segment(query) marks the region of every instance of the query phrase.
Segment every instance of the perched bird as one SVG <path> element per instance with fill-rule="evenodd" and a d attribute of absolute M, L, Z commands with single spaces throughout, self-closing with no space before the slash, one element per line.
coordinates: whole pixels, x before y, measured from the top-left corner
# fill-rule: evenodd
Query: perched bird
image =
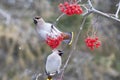
<path fill-rule="evenodd" d="M 53 76 L 58 73 L 60 73 L 60 68 L 62 64 L 62 60 L 61 57 L 63 53 L 61 50 L 53 50 L 53 53 L 48 56 L 46 62 L 46 66 L 45 66 L 47 77 L 48 75 L 47 80 L 52 80 L 52 76 Z"/>
<path fill-rule="evenodd" d="M 70 45 L 72 43 L 73 37 L 73 32 L 66 32 L 68 33 L 62 32 L 56 28 L 53 24 L 45 22 L 46 21 L 42 20 L 44 19 L 38 16 L 33 19 L 34 20 L 34 24 L 36 25 L 36 30 L 41 40 L 42 38 L 43 41 L 47 41 L 46 42 L 50 47 L 54 49 L 55 48 L 59 46 L 62 41 L 65 42 L 65 43 Z"/>

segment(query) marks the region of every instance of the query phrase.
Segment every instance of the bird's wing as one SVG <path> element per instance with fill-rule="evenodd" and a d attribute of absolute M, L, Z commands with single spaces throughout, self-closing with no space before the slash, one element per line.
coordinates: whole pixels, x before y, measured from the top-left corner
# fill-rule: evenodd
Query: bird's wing
<path fill-rule="evenodd" d="M 51 28 L 57 33 L 63 33 L 53 25 L 51 25 Z"/>

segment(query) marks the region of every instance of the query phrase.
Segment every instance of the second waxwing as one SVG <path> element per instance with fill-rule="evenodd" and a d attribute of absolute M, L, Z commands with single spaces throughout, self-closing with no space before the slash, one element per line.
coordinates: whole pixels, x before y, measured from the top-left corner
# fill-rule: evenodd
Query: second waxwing
<path fill-rule="evenodd" d="M 62 51 L 58 50 L 53 50 L 53 52 L 47 57 L 45 69 L 46 69 L 46 73 L 48 76 L 47 80 L 52 80 L 52 76 L 53 76 L 58 73 L 60 73 L 60 69 L 62 64 L 62 60 L 61 57 L 63 53 Z"/>

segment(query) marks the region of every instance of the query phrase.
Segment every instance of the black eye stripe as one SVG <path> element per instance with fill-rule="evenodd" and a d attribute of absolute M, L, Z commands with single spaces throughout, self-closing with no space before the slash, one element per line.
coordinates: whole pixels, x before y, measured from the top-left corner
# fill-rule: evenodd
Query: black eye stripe
<path fill-rule="evenodd" d="M 35 19 L 41 19 L 37 17 L 36 17 Z"/>
<path fill-rule="evenodd" d="M 53 24 L 52 23 L 51 28 L 53 28 Z"/>
<path fill-rule="evenodd" d="M 63 52 L 60 50 L 58 50 L 58 52 Z"/>
<path fill-rule="evenodd" d="M 40 16 L 36 16 L 35 19 L 40 19 L 41 17 Z"/>

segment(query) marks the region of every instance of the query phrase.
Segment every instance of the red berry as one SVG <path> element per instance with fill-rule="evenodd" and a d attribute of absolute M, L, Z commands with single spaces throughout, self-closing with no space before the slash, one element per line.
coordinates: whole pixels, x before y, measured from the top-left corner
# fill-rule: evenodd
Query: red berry
<path fill-rule="evenodd" d="M 68 15 L 71 15 L 78 14 L 78 15 L 82 13 L 82 11 L 81 7 L 77 4 L 69 4 L 68 2 L 64 2 L 64 4 L 61 4 L 60 2 L 59 7 L 61 11 L 62 12 Z"/>
<path fill-rule="evenodd" d="M 64 2 L 64 6 L 68 6 L 70 4 L 68 2 Z"/>
<path fill-rule="evenodd" d="M 79 5 L 75 5 L 77 6 L 75 7 L 79 9 L 81 7 Z"/>
<path fill-rule="evenodd" d="M 65 7 L 66 9 L 70 9 L 70 5 L 66 5 Z"/>
<path fill-rule="evenodd" d="M 95 37 L 95 40 L 98 40 L 98 37 Z"/>
<path fill-rule="evenodd" d="M 94 50 L 95 46 L 96 48 L 100 47 L 101 43 L 101 41 L 97 40 L 100 38 L 96 37 L 87 37 L 85 40 L 86 46 L 90 48 L 92 50 Z"/>
<path fill-rule="evenodd" d="M 80 7 L 79 10 L 81 15 L 83 12 L 83 11 Z"/>
<path fill-rule="evenodd" d="M 94 39 L 90 40 L 94 43 L 97 41 Z"/>
<path fill-rule="evenodd" d="M 77 9 L 76 14 L 80 14 L 80 11 L 78 10 Z"/>
<path fill-rule="evenodd" d="M 95 50 L 94 49 L 93 45 L 92 47 L 90 47 L 91 50 Z"/>
<path fill-rule="evenodd" d="M 60 9 L 62 13 L 63 12 L 66 10 L 63 8 Z"/>
<path fill-rule="evenodd" d="M 71 9 L 74 10 L 75 8 L 76 7 L 72 6 Z"/>
<path fill-rule="evenodd" d="M 65 6 L 61 3 L 60 2 L 59 7 L 63 7 Z"/>
<path fill-rule="evenodd" d="M 100 40 L 99 42 L 98 40 L 96 43 L 97 46 L 100 46 L 101 44 Z"/>
<path fill-rule="evenodd" d="M 61 36 L 59 36 L 55 38 L 53 38 L 49 36 L 47 36 L 47 38 L 46 43 L 53 49 L 59 46 L 61 42 L 63 39 Z"/>

